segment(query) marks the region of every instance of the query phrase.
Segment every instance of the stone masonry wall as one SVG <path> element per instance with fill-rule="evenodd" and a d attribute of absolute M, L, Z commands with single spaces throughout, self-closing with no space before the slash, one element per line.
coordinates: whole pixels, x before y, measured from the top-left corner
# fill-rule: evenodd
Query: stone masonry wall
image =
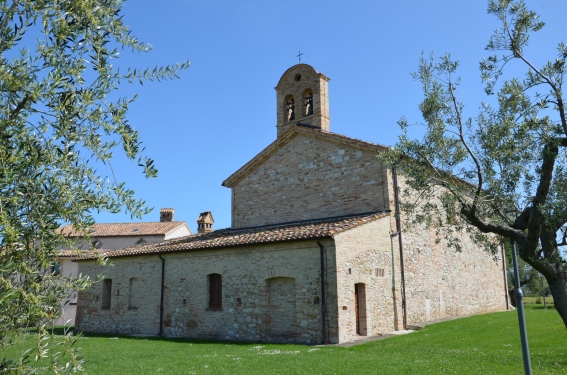
<path fill-rule="evenodd" d="M 355 295 L 355 284 L 364 284 L 366 319 L 364 319 L 363 309 L 359 309 L 362 318 L 361 322 L 366 328 L 362 335 L 372 336 L 397 330 L 401 315 L 401 297 L 399 291 L 399 263 L 397 253 L 393 253 L 390 238 L 390 228 L 392 217 L 388 216 L 335 235 L 336 256 L 337 292 L 339 336 L 339 342 L 351 341 L 357 337 L 356 326 Z M 363 305 L 363 301 L 359 301 L 359 305 Z M 391 288 L 396 285 L 395 291 Z"/>
<path fill-rule="evenodd" d="M 465 234 L 462 238 L 463 252 L 457 252 L 443 241 L 437 245 L 434 231 L 418 227 L 405 230 L 402 225 L 407 321 L 408 325 L 447 317 L 462 316 L 504 310 L 507 306 L 506 301 L 504 272 L 502 266 L 502 259 L 497 259 L 472 243 Z M 396 330 L 403 329 L 400 256 L 397 236 L 389 237 L 396 232 L 395 215 L 374 221 L 335 235 L 336 256 L 338 340 L 342 342 L 356 339 L 355 284 L 364 284 L 366 309 L 359 309 L 359 315 L 364 316 L 360 321 L 363 325 L 361 334 L 371 336 Z M 401 188 L 405 188 L 403 176 L 397 176 Z M 390 195 L 391 209 L 395 213 L 393 193 Z M 388 191 L 393 192 L 392 186 Z"/>
<path fill-rule="evenodd" d="M 464 232 L 461 239 L 462 252 L 458 252 L 453 248 L 449 247 L 444 239 L 437 243 L 435 231 L 419 226 L 404 228 L 403 224 L 405 217 L 402 212 L 402 234 L 404 253 L 404 265 L 406 289 L 407 320 L 408 324 L 433 320 L 446 317 L 462 316 L 503 310 L 507 308 L 505 280 L 501 253 L 494 256 L 472 243 L 468 235 Z M 398 176 L 399 186 L 402 191 L 406 189 L 403 176 Z M 410 194 L 411 199 L 415 198 L 415 194 Z M 401 199 L 409 199 L 401 194 Z M 394 202 L 392 194 L 390 202 Z"/>
<path fill-rule="evenodd" d="M 320 271 L 320 252 L 316 241 L 305 241 L 280 244 L 165 254 L 165 275 L 164 332 L 167 336 L 252 341 L 319 343 L 322 339 Z M 111 310 L 101 310 L 102 283 L 96 284 L 92 289 L 81 293 L 78 304 L 77 327 L 81 331 L 135 334 L 157 334 L 159 330 L 159 314 L 161 271 L 161 260 L 156 256 L 113 258 L 114 266 L 104 268 L 91 261 L 80 261 L 80 272 L 92 276 L 102 272 L 113 281 Z M 291 293 L 289 287 L 294 285 L 295 307 L 277 307 L 276 319 L 286 324 L 285 330 L 270 329 L 270 301 L 284 301 L 287 297 L 274 294 L 270 300 L 270 284 L 275 292 L 283 288 L 286 293 Z M 208 274 L 217 273 L 222 276 L 222 310 L 212 310 L 208 308 Z M 130 278 L 138 278 L 137 309 L 128 309 Z M 286 316 L 295 311 L 295 317 Z"/>
<path fill-rule="evenodd" d="M 374 153 L 336 145 L 330 142 L 324 142 L 302 135 L 298 135 L 252 173 L 239 182 L 232 190 L 232 227 L 237 228 L 337 216 L 382 210 L 386 208 L 387 193 L 384 189 L 386 170 L 377 160 Z"/>
<path fill-rule="evenodd" d="M 102 309 L 103 282 L 95 283 L 92 288 L 79 293 L 75 325 L 78 330 L 90 332 L 134 334 L 157 334 L 159 330 L 161 271 L 161 261 L 156 255 L 131 258 L 121 258 L 113 260 L 114 266 L 106 267 L 98 265 L 93 261 L 79 261 L 79 271 L 84 275 L 88 275 L 93 278 L 100 274 L 104 274 L 105 278 L 112 280 L 112 285 L 110 306 L 108 310 Z M 138 278 L 138 288 L 140 295 L 134 298 L 138 304 L 137 308 L 129 307 L 130 295 L 130 278 Z"/>

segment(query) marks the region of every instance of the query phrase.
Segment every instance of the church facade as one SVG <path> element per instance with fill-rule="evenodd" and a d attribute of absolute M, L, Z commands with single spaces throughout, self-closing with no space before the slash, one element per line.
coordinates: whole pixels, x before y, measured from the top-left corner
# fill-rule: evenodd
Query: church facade
<path fill-rule="evenodd" d="M 377 161 L 376 155 L 387 147 L 331 133 L 327 77 L 305 63 L 286 70 L 277 86 L 277 139 L 222 183 L 232 191 L 232 228 L 214 231 L 202 230 L 199 234 L 107 252 L 115 266 L 107 268 L 100 266 L 88 255 L 79 260 L 80 273 L 94 276 L 103 273 L 106 279 L 79 295 L 75 328 L 82 331 L 133 334 L 156 334 L 190 338 L 311 343 L 338 343 L 407 328 L 413 324 L 443 318 L 503 310 L 508 307 L 503 253 L 496 257 L 475 246 L 463 235 L 462 252 L 457 252 L 435 237 L 435 232 L 419 227 L 405 230 L 396 219 L 397 191 L 405 189 L 404 178 Z"/>

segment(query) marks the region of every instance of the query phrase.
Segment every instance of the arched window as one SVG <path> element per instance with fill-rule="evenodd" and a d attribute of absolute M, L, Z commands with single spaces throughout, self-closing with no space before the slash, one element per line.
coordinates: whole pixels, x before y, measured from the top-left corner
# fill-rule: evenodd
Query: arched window
<path fill-rule="evenodd" d="M 304 104 L 304 114 L 305 116 L 309 116 L 313 114 L 313 91 L 310 89 L 306 89 L 303 94 Z"/>
<path fill-rule="evenodd" d="M 288 95 L 285 100 L 285 107 L 286 121 L 291 121 L 295 119 L 295 107 L 294 98 L 292 95 Z"/>
<path fill-rule="evenodd" d="M 209 309 L 222 309 L 222 276 L 219 274 L 208 274 L 209 298 Z"/>

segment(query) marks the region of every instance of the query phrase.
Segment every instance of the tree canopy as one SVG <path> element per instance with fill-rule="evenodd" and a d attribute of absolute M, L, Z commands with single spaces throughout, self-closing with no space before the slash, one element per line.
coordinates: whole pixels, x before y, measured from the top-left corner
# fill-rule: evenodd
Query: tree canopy
<path fill-rule="evenodd" d="M 401 170 L 409 191 L 418 191 L 420 199 L 412 201 L 407 194 L 402 204 L 407 224 L 432 226 L 459 250 L 459 240 L 465 233 L 492 252 L 502 241 L 515 240 L 522 259 L 546 278 L 558 312 L 567 327 L 567 265 L 561 254 L 562 247 L 567 246 L 567 121 L 563 96 L 563 84 L 566 72 L 567 46 L 560 42 L 553 57 L 541 67 L 534 66 L 527 54 L 530 37 L 544 26 L 535 12 L 530 10 L 523 1 L 489 0 L 487 12 L 499 20 L 500 25 L 489 39 L 486 49 L 492 54 L 480 62 L 480 72 L 488 100 L 482 103 L 477 117 L 463 116 L 464 105 L 458 94 L 461 83 L 457 75 L 458 62 L 445 55 L 440 58 L 422 57 L 414 77 L 422 84 L 424 97 L 420 105 L 426 131 L 422 139 L 412 139 L 408 132 L 408 122 L 403 118 L 399 123 L 402 133 L 394 149 L 383 157 L 385 161 Z M 509 65 L 515 61 L 523 64 L 527 70 L 523 77 L 508 76 Z"/>
<path fill-rule="evenodd" d="M 137 164 L 147 177 L 155 177 L 157 172 L 152 160 L 146 156 L 137 131 L 129 123 L 126 116 L 130 103 L 136 98 L 121 98 L 113 93 L 121 84 L 176 78 L 178 72 L 188 67 L 189 62 L 140 71 L 115 69 L 112 64 L 119 56 L 119 51 L 146 52 L 152 48 L 135 38 L 122 20 L 120 0 L 76 0 L 70 1 L 15 0 L 0 2 L 0 341 L 4 353 L 0 357 L 0 373 L 28 372 L 31 359 L 46 359 L 44 366 L 55 372 L 67 372 L 80 368 L 80 362 L 71 346 L 73 339 L 68 335 L 62 345 L 49 348 L 45 339 L 46 325 L 58 314 L 61 301 L 73 290 L 79 290 L 87 286 L 92 280 L 65 278 L 50 271 L 56 261 L 57 251 L 68 244 L 57 230 L 65 222 L 85 231 L 94 222 L 93 213 L 104 210 L 114 212 L 125 210 L 138 217 L 148 210 L 143 201 L 134 197 L 134 192 L 113 175 L 111 163 L 114 151 L 121 148 L 127 157 Z M 12 346 L 28 327 L 38 327 L 35 349 L 28 351 L 22 349 L 17 358 L 7 356 L 4 350 Z"/>

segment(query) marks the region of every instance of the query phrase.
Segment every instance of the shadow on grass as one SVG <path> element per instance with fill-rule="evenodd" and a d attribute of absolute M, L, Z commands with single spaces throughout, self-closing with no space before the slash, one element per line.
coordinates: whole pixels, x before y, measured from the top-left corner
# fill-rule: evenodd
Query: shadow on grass
<path fill-rule="evenodd" d="M 145 341 L 143 340 L 158 341 L 180 343 L 205 344 L 212 344 L 216 345 L 220 344 L 240 346 L 248 346 L 261 344 L 264 345 L 288 345 L 313 346 L 311 345 L 293 343 L 274 342 L 256 341 L 234 341 L 219 339 L 202 339 L 192 338 L 172 337 L 148 335 L 126 335 L 102 333 L 82 333 L 82 336 L 88 338 L 121 338 L 131 340 L 136 340 Z"/>
<path fill-rule="evenodd" d="M 541 305 L 537 304 L 538 305 L 530 304 L 526 304 L 523 306 L 527 309 L 538 310 L 544 310 L 544 305 L 542 303 Z M 550 310 L 555 310 L 555 308 L 553 304 L 547 304 L 546 308 L 545 309 Z"/>
<path fill-rule="evenodd" d="M 62 336 L 70 333 L 75 334 L 79 334 L 83 337 L 88 338 L 122 338 L 132 340 L 145 340 L 171 342 L 183 343 L 206 344 L 222 344 L 244 346 L 256 345 L 260 344 L 267 345 L 291 345 L 308 346 L 321 345 L 317 343 L 311 344 L 277 342 L 255 341 L 235 341 L 219 339 L 200 339 L 194 338 L 172 337 L 152 335 L 131 335 L 111 333 L 97 333 L 75 332 L 74 326 L 67 327 L 63 326 L 57 326 L 47 330 L 50 334 L 52 331 L 55 336 Z M 37 333 L 37 328 L 28 328 L 27 333 Z"/>

